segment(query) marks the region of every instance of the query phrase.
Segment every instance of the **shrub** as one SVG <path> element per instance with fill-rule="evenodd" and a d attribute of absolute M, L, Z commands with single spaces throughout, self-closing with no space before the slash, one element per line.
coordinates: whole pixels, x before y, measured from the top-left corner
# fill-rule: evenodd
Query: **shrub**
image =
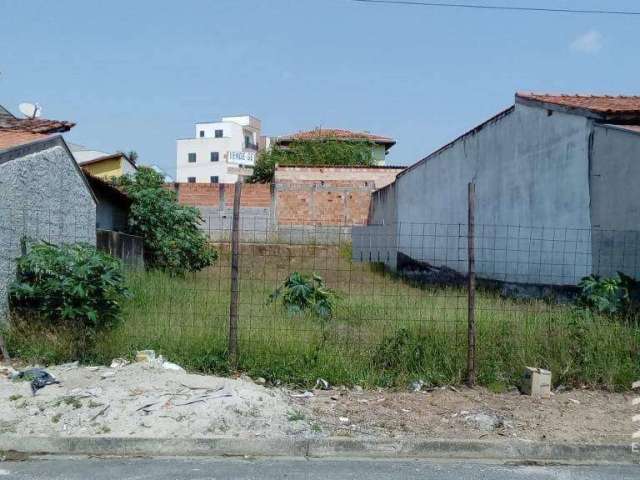
<path fill-rule="evenodd" d="M 578 286 L 580 289 L 580 303 L 590 309 L 598 313 L 609 315 L 633 315 L 638 305 L 639 282 L 619 271 L 616 276 L 607 278 L 601 278 L 597 275 L 591 275 L 582 279 Z"/>
<path fill-rule="evenodd" d="M 51 324 L 80 326 L 90 332 L 115 325 L 120 319 L 121 302 L 129 295 L 125 285 L 120 261 L 87 244 L 78 244 L 58 246 L 46 243 L 34 244 L 28 253 L 18 259 L 16 280 L 10 285 L 10 300 L 13 309 L 25 315 L 33 315 L 48 320 Z"/>
<path fill-rule="evenodd" d="M 290 314 L 298 314 L 308 309 L 318 316 L 325 319 L 331 317 L 335 304 L 337 298 L 335 293 L 326 287 L 322 278 L 315 274 L 308 276 L 302 275 L 298 272 L 294 272 L 289 276 L 285 282 L 270 295 L 270 300 L 273 301 L 282 296 L 283 304 L 287 309 Z"/>
<path fill-rule="evenodd" d="M 347 141 L 328 138 L 324 140 L 309 140 L 295 141 L 285 148 L 276 145 L 272 149 L 262 152 L 256 162 L 252 176 L 247 179 L 247 183 L 267 183 L 273 181 L 276 164 L 285 165 L 339 165 L 351 166 L 358 165 L 369 166 L 375 163 L 372 152 L 373 143 L 368 141 Z"/>
<path fill-rule="evenodd" d="M 200 270 L 209 266 L 217 259 L 217 253 L 209 243 L 205 234 L 198 227 L 202 220 L 199 210 L 193 207 L 181 205 L 177 202 L 176 193 L 166 189 L 161 175 L 149 168 L 140 167 L 134 175 L 118 178 L 119 185 L 124 189 L 133 201 L 129 218 L 129 228 L 132 234 L 144 237 L 145 259 L 148 266 L 164 270 L 172 274 L 181 274 Z"/>

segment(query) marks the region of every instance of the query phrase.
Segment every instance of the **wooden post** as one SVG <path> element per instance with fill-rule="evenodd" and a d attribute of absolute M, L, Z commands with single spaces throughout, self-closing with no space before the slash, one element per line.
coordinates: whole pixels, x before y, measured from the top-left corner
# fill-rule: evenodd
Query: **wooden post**
<path fill-rule="evenodd" d="M 229 335 L 228 342 L 229 358 L 232 368 L 236 369 L 238 366 L 238 318 L 239 284 L 240 225 L 240 205 L 242 184 L 239 179 L 235 184 L 233 208 L 232 233 L 231 244 L 232 253 L 231 262 L 231 291 L 229 317 Z"/>
<path fill-rule="evenodd" d="M 6 347 L 4 339 L 1 333 L 0 335 L 0 354 L 2 354 L 3 358 L 3 362 L 9 365 L 11 365 L 11 359 L 9 355 L 8 350 Z"/>
<path fill-rule="evenodd" d="M 474 240 L 475 234 L 475 205 L 476 201 L 475 192 L 475 183 L 469 183 L 468 186 L 468 341 L 467 364 L 467 385 L 471 387 L 475 385 L 476 381 L 476 335 L 475 312 L 475 290 L 476 286 L 475 257 L 475 244 Z"/>

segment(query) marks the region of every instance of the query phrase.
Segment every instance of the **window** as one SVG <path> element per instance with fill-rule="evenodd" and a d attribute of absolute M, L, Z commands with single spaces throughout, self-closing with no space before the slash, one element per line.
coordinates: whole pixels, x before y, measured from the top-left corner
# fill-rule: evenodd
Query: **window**
<path fill-rule="evenodd" d="M 217 176 L 211 176 L 210 178 L 210 182 L 213 184 L 219 183 L 219 177 Z"/>
<path fill-rule="evenodd" d="M 213 162 L 218 162 L 219 160 L 219 152 L 211 152 L 210 155 L 210 161 Z"/>
<path fill-rule="evenodd" d="M 202 137 L 206 136 L 205 135 L 205 131 L 204 130 L 200 130 L 199 132 L 199 136 Z"/>
<path fill-rule="evenodd" d="M 191 163 L 195 163 L 196 161 L 196 153 L 188 153 L 188 162 Z"/>
<path fill-rule="evenodd" d="M 188 183 L 196 183 L 196 177 L 188 177 Z"/>
<path fill-rule="evenodd" d="M 246 135 L 245 136 L 245 148 L 249 148 L 252 142 L 251 141 L 251 137 Z"/>
<path fill-rule="evenodd" d="M 223 136 L 223 130 L 215 130 L 215 138 L 222 138 Z"/>

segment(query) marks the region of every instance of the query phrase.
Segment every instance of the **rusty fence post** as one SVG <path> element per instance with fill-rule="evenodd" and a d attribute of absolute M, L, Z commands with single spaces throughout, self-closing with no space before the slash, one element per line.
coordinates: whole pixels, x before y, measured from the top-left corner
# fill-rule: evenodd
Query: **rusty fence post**
<path fill-rule="evenodd" d="M 475 183 L 469 183 L 468 186 L 468 286 L 468 340 L 467 363 L 467 385 L 471 387 L 475 385 L 476 381 L 477 368 L 476 361 L 476 334 L 475 311 L 476 275 L 475 268 L 475 208 L 476 204 L 475 187 Z"/>
<path fill-rule="evenodd" d="M 239 303 L 239 267 L 240 245 L 240 205 L 242 184 L 240 179 L 235 184 L 234 195 L 232 225 L 231 248 L 232 252 L 231 259 L 231 283 L 230 298 L 229 321 L 229 331 L 228 344 L 229 358 L 232 368 L 237 369 L 238 365 L 238 325 Z"/>

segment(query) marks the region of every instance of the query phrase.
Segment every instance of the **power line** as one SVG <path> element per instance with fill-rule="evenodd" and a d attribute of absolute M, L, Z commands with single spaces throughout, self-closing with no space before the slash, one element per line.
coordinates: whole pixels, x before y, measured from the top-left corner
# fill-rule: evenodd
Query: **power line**
<path fill-rule="evenodd" d="M 533 7 L 523 7 L 499 5 L 483 5 L 459 3 L 447 3 L 403 0 L 351 0 L 351 1 L 363 3 L 414 6 L 431 7 L 454 8 L 507 11 L 526 12 L 553 13 L 578 14 L 607 15 L 617 15 L 640 16 L 640 11 L 624 11 L 592 9 L 571 9 L 555 8 Z"/>

